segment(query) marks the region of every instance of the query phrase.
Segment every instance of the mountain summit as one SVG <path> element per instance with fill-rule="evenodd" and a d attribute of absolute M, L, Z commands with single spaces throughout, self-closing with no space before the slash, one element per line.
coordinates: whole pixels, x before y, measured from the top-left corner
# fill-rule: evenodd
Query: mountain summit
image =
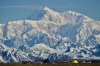
<path fill-rule="evenodd" d="M 6 62 L 4 63 L 11 62 L 29 61 L 36 62 L 41 62 L 45 60 L 45 59 L 49 59 L 51 62 L 56 61 L 65 61 L 71 59 L 100 59 L 100 22 L 86 16 L 82 14 L 72 11 L 65 12 L 61 13 L 54 11 L 51 9 L 47 7 L 46 6 L 43 10 L 38 12 L 39 13 L 34 13 L 25 20 L 12 21 L 7 23 L 8 24 L 0 24 L 0 62 Z"/>
<path fill-rule="evenodd" d="M 47 7 L 43 7 L 45 8 L 43 10 L 47 12 L 55 12 L 53 10 Z"/>
<path fill-rule="evenodd" d="M 37 20 L 43 20 L 49 22 L 54 22 L 58 23 L 58 24 L 62 22 L 66 22 L 71 23 L 69 22 L 73 22 L 77 21 L 75 22 L 83 21 L 81 20 L 86 21 L 91 21 L 92 19 L 82 14 L 72 11 L 65 12 L 61 13 L 55 11 L 47 7 L 44 7 L 44 9 L 40 11 L 38 11 L 34 14 L 32 14 L 32 15 L 28 17 L 28 19 Z M 75 20 L 75 21 L 71 21 L 74 20 Z"/>

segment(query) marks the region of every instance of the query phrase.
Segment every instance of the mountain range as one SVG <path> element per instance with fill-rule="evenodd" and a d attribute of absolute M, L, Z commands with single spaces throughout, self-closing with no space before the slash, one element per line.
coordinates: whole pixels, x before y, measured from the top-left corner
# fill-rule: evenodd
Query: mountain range
<path fill-rule="evenodd" d="M 47 7 L 45 7 L 45 8 L 37 13 L 30 15 L 26 20 L 22 20 L 12 21 L 5 24 L 0 24 L 0 63 L 9 63 L 25 61 L 39 62 L 43 62 L 45 59 L 49 59 L 51 62 L 58 61 L 63 61 L 61 62 L 71 59 L 100 59 L 100 21 L 97 21 L 89 17 L 79 13 L 72 11 L 67 11 L 60 13 L 51 9 Z"/>

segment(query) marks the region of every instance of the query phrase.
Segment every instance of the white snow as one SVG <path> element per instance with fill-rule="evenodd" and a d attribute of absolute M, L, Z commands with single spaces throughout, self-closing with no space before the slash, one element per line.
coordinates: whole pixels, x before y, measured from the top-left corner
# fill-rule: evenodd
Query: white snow
<path fill-rule="evenodd" d="M 45 7 L 44 10 L 45 14 L 43 16 L 41 20 L 29 20 L 27 19 L 25 20 L 11 21 L 6 24 L 0 24 L 0 60 L 1 61 L 3 62 L 6 61 L 8 62 L 6 58 L 5 60 L 5 57 L 2 57 L 2 52 L 7 52 L 8 56 L 16 62 L 25 60 L 29 60 L 32 61 L 33 59 L 28 57 L 30 56 L 28 55 L 32 54 L 32 56 L 41 58 L 46 59 L 50 53 L 51 54 L 55 53 L 58 55 L 67 55 L 73 58 L 79 58 L 76 56 L 80 55 L 84 57 L 83 58 L 89 57 L 92 53 L 91 51 L 96 52 L 98 49 L 99 48 L 95 48 L 98 44 L 100 45 L 100 21 L 97 21 L 90 18 L 82 14 L 72 11 L 70 11 L 62 13 L 57 12 L 47 7 Z M 98 58 L 94 55 L 93 54 L 91 58 Z M 95 49 L 93 49 L 94 47 Z M 22 47 L 23 46 L 25 47 Z M 76 53 L 78 54 L 75 54 Z M 74 54 L 76 55 L 73 55 Z M 12 56 L 9 56 L 10 55 Z"/>

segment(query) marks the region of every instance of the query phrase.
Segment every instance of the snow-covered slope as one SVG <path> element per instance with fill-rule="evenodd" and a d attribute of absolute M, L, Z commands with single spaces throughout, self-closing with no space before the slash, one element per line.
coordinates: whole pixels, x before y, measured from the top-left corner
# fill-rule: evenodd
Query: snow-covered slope
<path fill-rule="evenodd" d="M 56 61 L 71 59 L 85 59 L 83 58 L 90 59 L 100 59 L 100 21 L 97 21 L 90 18 L 82 14 L 71 11 L 61 13 L 54 11 L 51 9 L 47 7 L 45 7 L 41 12 L 41 14 L 37 14 L 36 19 L 32 15 L 26 20 L 21 20 L 9 22 L 6 24 L 1 24 L 0 27 L 0 62 L 10 62 L 31 61 L 36 62 L 45 60 L 45 59 L 53 57 L 51 61 L 51 63 L 54 57 L 56 57 Z M 35 19 L 33 20 L 29 20 L 33 18 Z"/>

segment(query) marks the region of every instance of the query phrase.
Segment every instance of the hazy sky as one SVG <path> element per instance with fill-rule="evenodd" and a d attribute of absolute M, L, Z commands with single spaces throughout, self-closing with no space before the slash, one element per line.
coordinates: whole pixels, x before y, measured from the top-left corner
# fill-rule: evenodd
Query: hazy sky
<path fill-rule="evenodd" d="M 78 12 L 86 15 L 96 20 L 100 20 L 100 0 L 0 0 L 0 23 L 4 23 L 10 21 L 22 19 L 25 19 L 33 13 L 34 13 L 38 10 L 40 10 L 44 8 L 46 6 L 54 10 L 61 12 L 70 10 Z"/>

